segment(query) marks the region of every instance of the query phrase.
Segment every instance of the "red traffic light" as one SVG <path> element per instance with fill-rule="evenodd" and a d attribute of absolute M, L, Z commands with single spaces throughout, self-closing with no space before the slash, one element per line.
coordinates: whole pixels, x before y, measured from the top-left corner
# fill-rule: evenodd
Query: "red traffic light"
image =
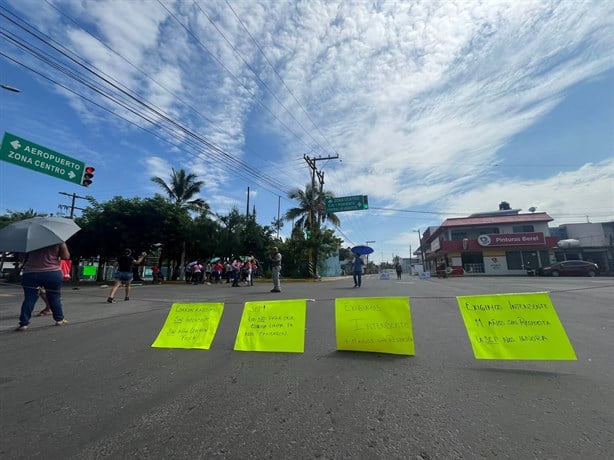
<path fill-rule="evenodd" d="M 84 170 L 84 173 L 82 179 L 81 185 L 87 187 L 92 184 L 92 180 L 94 175 L 95 168 L 90 166 L 86 166 Z"/>

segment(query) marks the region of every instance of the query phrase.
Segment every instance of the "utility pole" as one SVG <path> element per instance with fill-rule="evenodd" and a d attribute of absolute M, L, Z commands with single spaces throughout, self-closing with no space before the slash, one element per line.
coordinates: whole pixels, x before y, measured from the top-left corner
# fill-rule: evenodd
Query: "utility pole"
<path fill-rule="evenodd" d="M 315 213 L 316 185 L 315 181 L 317 175 L 320 185 L 318 193 L 321 195 L 323 191 L 324 179 L 324 173 L 316 169 L 316 162 L 325 160 L 338 159 L 339 155 L 338 154 L 334 156 L 312 158 L 304 154 L 304 158 L 311 170 L 311 193 L 309 206 L 308 223 L 308 229 L 312 239 L 316 236 L 315 228 L 320 229 L 322 213 L 318 212 L 316 217 Z M 313 244 L 309 244 L 309 250 L 308 263 L 310 276 L 318 278 L 317 271 L 317 257 L 315 266 L 314 268 L 313 257 Z M 315 221 L 317 216 L 317 223 Z"/>
<path fill-rule="evenodd" d="M 278 196 L 278 201 L 277 220 L 277 239 L 279 239 L 280 227 L 280 204 L 281 196 Z"/>
<path fill-rule="evenodd" d="M 75 193 L 70 194 L 65 192 L 59 192 L 59 194 L 69 196 L 73 199 L 72 200 L 70 208 L 70 218 L 73 219 L 74 217 L 74 211 L 75 209 L 83 211 L 84 209 L 75 206 L 75 201 L 77 198 L 80 199 L 88 200 L 88 198 L 76 195 Z M 68 208 L 64 205 L 60 205 L 60 207 L 65 209 Z"/>
<path fill-rule="evenodd" d="M 250 189 L 248 185 L 247 190 L 247 198 L 246 213 L 246 217 L 249 217 L 249 209 L 250 193 Z"/>
<path fill-rule="evenodd" d="M 425 262 L 424 249 L 422 243 L 422 237 L 421 233 L 419 229 L 413 231 L 415 231 L 418 233 L 419 245 L 420 252 L 423 269 L 424 271 L 425 269 Z"/>

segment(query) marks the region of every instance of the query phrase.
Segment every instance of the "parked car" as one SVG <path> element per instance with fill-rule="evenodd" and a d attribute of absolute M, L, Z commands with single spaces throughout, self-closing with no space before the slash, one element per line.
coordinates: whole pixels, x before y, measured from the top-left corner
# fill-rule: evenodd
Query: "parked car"
<path fill-rule="evenodd" d="M 537 269 L 537 274 L 543 276 L 552 276 L 556 277 L 561 276 L 587 276 L 594 277 L 600 273 L 598 265 L 591 262 L 579 260 L 570 260 L 556 263 Z"/>

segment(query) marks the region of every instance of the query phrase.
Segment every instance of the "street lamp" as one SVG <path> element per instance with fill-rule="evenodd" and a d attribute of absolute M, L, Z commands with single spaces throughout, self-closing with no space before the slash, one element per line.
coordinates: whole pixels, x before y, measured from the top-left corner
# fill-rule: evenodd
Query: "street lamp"
<path fill-rule="evenodd" d="M 14 87 L 4 84 L 0 84 L 0 87 L 6 90 L 18 93 L 22 91 L 18 88 Z"/>

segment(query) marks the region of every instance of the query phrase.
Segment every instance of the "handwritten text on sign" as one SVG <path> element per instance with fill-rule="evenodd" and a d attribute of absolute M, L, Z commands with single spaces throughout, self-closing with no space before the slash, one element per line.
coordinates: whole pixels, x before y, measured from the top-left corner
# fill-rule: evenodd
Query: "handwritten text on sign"
<path fill-rule="evenodd" d="M 525 293 L 469 296 L 456 297 L 476 359 L 543 360 L 576 360 L 576 355 L 547 292 Z"/>
<path fill-rule="evenodd" d="M 223 312 L 224 307 L 224 303 L 192 303 L 188 304 L 173 304 L 165 322 L 158 336 L 151 347 L 164 348 L 186 348 L 209 349 L 214 338 Z"/>
<path fill-rule="evenodd" d="M 306 311 L 306 298 L 298 300 L 256 301 L 246 302 L 244 308 L 235 343 L 234 350 L 247 351 L 280 352 L 287 352 L 304 353 Z"/>
<path fill-rule="evenodd" d="M 405 297 L 373 297 L 369 298 L 336 298 L 335 303 L 337 350 L 348 350 L 409 355 L 415 354 L 409 298 Z"/>

